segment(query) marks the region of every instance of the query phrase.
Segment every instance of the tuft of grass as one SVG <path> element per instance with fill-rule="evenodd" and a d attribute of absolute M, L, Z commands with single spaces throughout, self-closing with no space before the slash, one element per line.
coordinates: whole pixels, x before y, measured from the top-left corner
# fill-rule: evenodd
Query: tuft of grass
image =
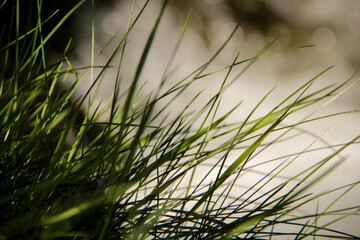
<path fill-rule="evenodd" d="M 175 100 L 196 81 L 216 73 L 207 71 L 208 67 L 227 44 L 227 40 L 212 58 L 186 77 L 167 89 L 164 89 L 172 63 L 191 18 L 190 11 L 157 91 L 142 97 L 140 79 L 156 34 L 168 1 L 164 1 L 144 48 L 131 84 L 126 91 L 120 92 L 120 76 L 127 39 L 149 1 L 146 1 L 138 15 L 131 11 L 127 31 L 97 75 L 93 70 L 96 59 L 94 48 L 94 20 L 92 24 L 92 43 L 91 66 L 76 69 L 67 57 L 71 44 L 69 43 L 58 63 L 51 66 L 47 66 L 46 44 L 66 20 L 85 1 L 80 1 L 54 28 L 47 36 L 42 35 L 42 26 L 48 21 L 41 18 L 41 1 L 36 2 L 38 12 L 35 23 L 24 32 L 20 32 L 19 4 L 17 0 L 10 26 L 16 30 L 14 36 L 2 33 L 0 51 L 2 69 L 0 78 L 0 239 L 157 239 L 268 239 L 284 237 L 297 239 L 314 238 L 354 239 L 358 237 L 332 228 L 333 223 L 359 214 L 359 204 L 338 210 L 332 206 L 358 185 L 359 181 L 323 193 L 311 194 L 308 190 L 339 164 L 335 159 L 347 147 L 358 142 L 360 135 L 340 146 L 326 146 L 332 153 L 288 178 L 285 172 L 297 159 L 313 151 L 311 145 L 322 140 L 321 135 L 304 150 L 276 159 L 265 160 L 252 164 L 263 150 L 298 136 L 297 131 L 303 124 L 314 121 L 322 121 L 335 116 L 353 114 L 358 109 L 314 118 L 310 115 L 290 125 L 283 121 L 298 112 L 322 102 L 326 104 L 344 92 L 348 84 L 356 82 L 352 78 L 338 86 L 331 86 L 309 92 L 313 83 L 330 69 L 325 70 L 301 86 L 260 118 L 253 116 L 275 88 L 262 98 L 250 113 L 238 122 L 229 124 L 228 117 L 237 110 L 240 103 L 227 113 L 220 116 L 221 97 L 231 83 L 230 78 L 237 67 L 245 65 L 245 70 L 261 57 L 290 49 L 268 51 L 281 34 L 277 36 L 252 58 L 240 60 L 240 54 L 226 67 L 218 70 L 227 72 L 218 91 L 194 112 L 187 111 L 201 93 L 197 94 L 172 117 L 167 115 Z M 94 106 L 92 91 L 97 88 L 110 65 L 118 68 L 113 95 L 105 105 Z M 299 209 L 307 204 L 318 201 L 334 193 L 338 196 L 327 207 L 310 214 L 303 214 Z M 82 97 L 76 98 L 73 92 L 89 70 L 93 84 Z M 261 172 L 259 168 L 269 162 L 276 163 L 266 172 Z M 256 182 L 249 181 L 250 172 L 258 173 Z M 5 1 L 0 7 L 0 11 L 9 2 Z M 165 100 L 165 107 L 157 108 Z M 116 56 L 120 56 L 119 62 L 115 62 Z"/>

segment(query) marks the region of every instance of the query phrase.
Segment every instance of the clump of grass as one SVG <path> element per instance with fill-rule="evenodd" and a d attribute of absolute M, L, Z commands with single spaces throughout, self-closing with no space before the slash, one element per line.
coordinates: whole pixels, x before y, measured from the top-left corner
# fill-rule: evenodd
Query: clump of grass
<path fill-rule="evenodd" d="M 198 96 L 194 96 L 172 119 L 165 114 L 182 92 L 197 80 L 213 74 L 206 69 L 223 48 L 226 42 L 213 57 L 188 76 L 168 89 L 162 89 L 167 79 L 166 72 L 158 91 L 140 99 L 140 77 L 166 6 L 165 0 L 145 46 L 132 82 L 122 96 L 120 90 L 120 73 L 127 39 L 142 12 L 135 16 L 131 13 L 128 30 L 109 59 L 94 80 L 88 92 L 76 100 L 73 94 L 79 83 L 86 75 L 74 68 L 66 56 L 69 48 L 65 49 L 63 57 L 56 65 L 48 66 L 45 45 L 54 32 L 42 37 L 41 30 L 44 21 L 39 15 L 33 28 L 24 33 L 16 32 L 15 39 L 8 39 L 6 44 L 1 47 L 1 59 L 4 70 L 1 74 L 0 103 L 0 200 L 1 212 L 0 235 L 2 239 L 32 239 L 36 238 L 93 239 L 266 239 L 284 236 L 300 239 L 309 237 L 356 238 L 352 235 L 332 228 L 331 224 L 348 216 L 359 214 L 359 206 L 350 206 L 344 209 L 333 209 L 332 205 L 352 189 L 358 186 L 359 181 L 325 193 L 311 194 L 306 191 L 335 166 L 329 162 L 348 146 L 356 142 L 360 136 L 337 148 L 329 155 L 291 177 L 283 178 L 282 173 L 299 157 L 307 153 L 308 149 L 283 158 L 270 160 L 277 164 L 253 183 L 242 188 L 249 172 L 258 170 L 256 165 L 249 165 L 261 150 L 284 140 L 302 124 L 313 121 L 320 121 L 332 116 L 351 113 L 356 110 L 317 118 L 306 117 L 292 125 L 284 125 L 284 119 L 319 102 L 336 97 L 351 79 L 338 86 L 331 86 L 308 93 L 309 88 L 326 70 L 301 86 L 262 117 L 254 118 L 254 114 L 272 91 L 261 99 L 252 112 L 236 123 L 230 124 L 225 121 L 240 104 L 224 115 L 219 115 L 220 99 L 229 83 L 229 77 L 238 65 L 251 64 L 263 55 L 272 54 L 267 50 L 279 36 L 275 37 L 264 49 L 251 59 L 239 60 L 239 54 L 229 66 L 219 70 L 227 72 L 217 93 L 195 112 L 186 111 Z M 119 72 L 116 77 L 113 95 L 105 107 L 92 105 L 90 95 L 110 65 L 117 66 Z M 323 210 L 309 214 L 301 214 L 296 211 L 307 203 L 315 201 L 334 192 L 338 192 L 338 198 Z M 174 50 L 174 56 L 191 18 L 191 11 L 186 20 L 177 45 Z M 156 106 L 165 99 L 168 103 L 158 111 Z M 63 87 L 72 77 L 76 81 L 69 87 Z M 19 24 L 19 16 L 15 15 L 15 29 Z M 325 173 L 318 174 L 326 165 L 330 165 Z M 81 5 L 82 0 L 63 20 Z M 120 62 L 114 63 L 116 55 L 120 55 Z M 10 59 L 14 60 L 15 66 L 8 65 Z M 328 221 L 322 222 L 328 216 L 335 216 Z M 108 121 L 100 121 L 105 114 Z M 3 32 L 1 42 L 7 36 Z M 230 157 L 233 152 L 237 157 Z M 54 31 L 60 27 L 62 20 Z"/>

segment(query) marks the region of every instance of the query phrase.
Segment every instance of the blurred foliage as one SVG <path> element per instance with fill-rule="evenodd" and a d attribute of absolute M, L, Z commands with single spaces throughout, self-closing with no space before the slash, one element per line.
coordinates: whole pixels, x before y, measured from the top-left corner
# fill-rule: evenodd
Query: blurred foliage
<path fill-rule="evenodd" d="M 227 0 L 226 2 L 230 7 L 235 18 L 244 17 L 246 24 L 250 25 L 257 30 L 265 33 L 275 24 L 287 22 L 284 18 L 272 10 L 268 3 L 262 0 Z"/>

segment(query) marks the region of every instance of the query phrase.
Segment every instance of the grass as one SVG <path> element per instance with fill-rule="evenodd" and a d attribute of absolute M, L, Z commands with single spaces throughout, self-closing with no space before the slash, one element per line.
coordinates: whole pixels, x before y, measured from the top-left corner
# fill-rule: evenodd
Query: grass
<path fill-rule="evenodd" d="M 71 41 L 58 63 L 51 66 L 47 65 L 46 44 L 63 23 L 84 1 L 80 1 L 45 37 L 42 33 L 42 26 L 47 21 L 41 18 L 41 1 L 37 1 L 38 15 L 34 24 L 24 32 L 19 31 L 18 1 L 15 5 L 13 21 L 9 23 L 16 35 L 1 33 L 0 55 L 2 67 L 0 93 L 0 204 L 1 208 L 0 239 L 156 239 L 276 239 L 282 237 L 294 239 L 315 238 L 354 239 L 358 237 L 331 227 L 336 222 L 359 214 L 359 205 L 338 209 L 333 206 L 359 185 L 358 181 L 323 193 L 312 193 L 308 190 L 338 165 L 341 152 L 358 141 L 360 135 L 340 146 L 325 146 L 332 152 L 294 175 L 286 177 L 287 169 L 298 159 L 313 151 L 312 144 L 323 140 L 321 136 L 309 143 L 305 150 L 275 159 L 267 159 L 254 164 L 262 151 L 299 135 L 297 131 L 303 124 L 315 121 L 325 121 L 334 116 L 355 114 L 357 109 L 314 118 L 311 114 L 293 124 L 286 124 L 284 120 L 306 109 L 330 102 L 355 82 L 352 78 L 337 86 L 330 86 L 310 92 L 313 83 L 329 69 L 323 71 L 291 93 L 266 114 L 260 117 L 253 117 L 274 89 L 261 99 L 251 112 L 238 122 L 230 124 L 227 119 L 242 103 L 237 104 L 228 113 L 220 115 L 221 97 L 229 85 L 229 80 L 236 68 L 243 65 L 246 70 L 260 57 L 291 49 L 268 51 L 278 35 L 253 58 L 240 60 L 239 54 L 230 65 L 218 71 L 227 72 L 218 91 L 194 112 L 188 110 L 201 93 L 197 94 L 173 118 L 167 115 L 175 100 L 195 82 L 215 73 L 207 71 L 209 65 L 226 46 L 226 42 L 212 58 L 186 77 L 165 90 L 173 59 L 184 35 L 191 17 L 189 13 L 166 71 L 157 91 L 142 97 L 141 75 L 168 1 L 163 5 L 139 60 L 136 72 L 128 89 L 121 92 L 120 79 L 127 39 L 142 13 L 130 13 L 128 30 L 97 75 L 93 67 L 75 68 L 67 57 Z M 94 105 L 93 100 L 96 96 L 89 94 L 96 89 L 110 65 L 118 69 L 113 94 L 106 105 Z M 309 215 L 297 210 L 310 203 L 316 202 L 332 194 L 336 194 L 336 199 Z M 90 70 L 92 85 L 84 96 L 76 98 L 74 92 Z M 91 64 L 96 64 L 93 36 Z M 265 172 L 260 171 L 269 161 L 275 164 Z M 251 171 L 259 176 L 254 182 L 249 181 Z M 9 3 L 5 1 L 0 9 Z"/>

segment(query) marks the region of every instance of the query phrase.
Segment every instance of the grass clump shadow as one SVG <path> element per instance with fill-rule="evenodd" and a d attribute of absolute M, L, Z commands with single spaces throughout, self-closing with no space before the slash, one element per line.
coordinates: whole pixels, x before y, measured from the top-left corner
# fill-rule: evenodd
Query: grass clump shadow
<path fill-rule="evenodd" d="M 328 102 L 340 95 L 350 82 L 356 82 L 351 79 L 338 86 L 329 86 L 308 94 L 310 87 L 327 69 L 298 88 L 266 114 L 257 118 L 253 115 L 274 89 L 261 99 L 251 113 L 237 123 L 229 124 L 226 120 L 236 110 L 240 103 L 223 116 L 219 114 L 221 96 L 232 83 L 229 79 L 237 65 L 244 65 L 245 70 L 261 57 L 290 49 L 270 52 L 269 48 L 280 35 L 275 37 L 254 58 L 239 60 L 239 53 L 229 66 L 219 70 L 226 73 L 218 92 L 194 112 L 186 111 L 201 93 L 195 95 L 173 118 L 166 115 L 173 102 L 193 83 L 216 72 L 206 72 L 208 67 L 225 46 L 226 41 L 212 58 L 186 77 L 168 89 L 164 88 L 173 59 L 184 35 L 191 17 L 189 13 L 166 71 L 157 91 L 141 98 L 140 78 L 168 1 L 163 4 L 146 43 L 130 86 L 124 93 L 120 92 L 120 76 L 127 39 L 149 1 L 145 2 L 138 14 L 131 13 L 127 31 L 97 75 L 93 71 L 96 60 L 93 41 L 91 66 L 86 68 L 84 73 L 74 67 L 67 56 L 70 46 L 70 41 L 60 62 L 48 67 L 45 46 L 56 30 L 85 1 L 80 1 L 47 36 L 43 36 L 41 30 L 46 21 L 40 18 L 41 4 L 37 5 L 39 14 L 33 26 L 23 33 L 18 31 L 19 19 L 15 11 L 11 26 L 16 29 L 14 39 L 2 32 L 0 54 L 2 67 L 0 93 L 0 206 L 1 212 L 0 239 L 32 239 L 41 238 L 80 239 L 267 239 L 284 236 L 299 239 L 310 237 L 346 238 L 355 239 L 353 235 L 331 228 L 332 224 L 349 216 L 356 216 L 359 212 L 359 205 L 341 209 L 333 209 L 333 205 L 347 193 L 358 186 L 358 182 L 318 194 L 310 194 L 307 190 L 329 173 L 342 161 L 332 162 L 346 147 L 357 142 L 359 136 L 340 146 L 325 146 L 333 152 L 291 177 L 282 176 L 295 160 L 313 150 L 311 145 L 323 139 L 318 138 L 301 152 L 270 160 L 277 164 L 252 184 L 242 188 L 248 173 L 257 171 L 257 165 L 249 165 L 261 151 L 296 135 L 291 135 L 304 123 L 324 120 L 330 117 L 354 113 L 356 110 L 314 118 L 310 115 L 291 125 L 286 125 L 284 121 L 287 117 L 321 102 Z M 92 91 L 97 88 L 104 74 L 110 66 L 117 66 L 118 72 L 115 81 L 113 95 L 105 105 L 94 106 Z M 299 214 L 298 209 L 310 202 L 314 202 L 335 192 L 339 196 L 322 210 L 309 214 Z M 92 85 L 83 97 L 75 98 L 74 92 L 87 72 L 91 73 Z M 166 101 L 165 106 L 157 107 L 161 101 Z M 120 56 L 119 62 L 115 63 L 116 56 Z"/>

